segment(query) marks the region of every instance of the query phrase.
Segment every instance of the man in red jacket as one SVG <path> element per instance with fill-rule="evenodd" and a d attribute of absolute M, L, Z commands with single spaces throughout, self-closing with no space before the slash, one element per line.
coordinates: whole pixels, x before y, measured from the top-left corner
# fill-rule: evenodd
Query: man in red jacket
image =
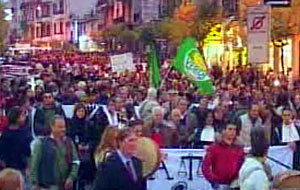
<path fill-rule="evenodd" d="M 213 144 L 207 148 L 205 157 L 202 166 L 202 171 L 205 178 L 211 183 L 213 188 L 216 190 L 230 189 L 229 187 L 233 180 L 238 177 L 239 170 L 241 166 L 244 159 L 244 153 L 243 148 L 235 144 L 235 141 L 238 133 L 236 125 L 228 124 L 221 132 L 221 139 Z"/>
<path fill-rule="evenodd" d="M 2 109 L 0 106 L 0 137 L 1 135 L 3 130 L 6 126 L 8 123 L 7 118 L 4 114 Z"/>

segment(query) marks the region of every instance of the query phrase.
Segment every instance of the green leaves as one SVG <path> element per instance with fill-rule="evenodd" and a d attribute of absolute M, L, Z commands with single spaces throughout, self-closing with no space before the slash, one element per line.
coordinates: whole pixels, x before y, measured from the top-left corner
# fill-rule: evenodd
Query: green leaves
<path fill-rule="evenodd" d="M 4 3 L 1 0 L 0 2 L 0 54 L 3 51 L 5 38 L 6 38 L 8 27 L 8 23 L 4 20 L 5 16 L 5 15 L 4 11 L 5 7 Z"/>

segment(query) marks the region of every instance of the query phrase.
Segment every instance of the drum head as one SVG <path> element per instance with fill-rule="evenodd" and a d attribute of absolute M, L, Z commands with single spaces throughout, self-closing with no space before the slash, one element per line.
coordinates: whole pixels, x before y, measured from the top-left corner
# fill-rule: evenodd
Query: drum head
<path fill-rule="evenodd" d="M 277 188 L 281 189 L 282 188 L 286 189 L 287 188 L 295 188 L 300 189 L 300 172 L 298 171 L 291 170 L 284 172 L 275 176 L 274 181 L 274 187 Z"/>
<path fill-rule="evenodd" d="M 158 169 L 160 164 L 161 158 L 160 150 L 155 142 L 149 138 L 143 137 L 138 139 L 138 148 L 136 157 L 140 159 L 142 161 L 143 171 L 143 177 L 146 178 L 150 176 Z"/>

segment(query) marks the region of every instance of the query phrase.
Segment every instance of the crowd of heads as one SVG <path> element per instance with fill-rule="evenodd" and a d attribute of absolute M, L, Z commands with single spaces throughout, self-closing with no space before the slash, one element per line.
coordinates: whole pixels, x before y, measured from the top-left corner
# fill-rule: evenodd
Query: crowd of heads
<path fill-rule="evenodd" d="M 246 66 L 239 66 L 225 70 L 215 65 L 209 72 L 216 92 L 211 96 L 207 97 L 197 94 L 196 87 L 184 77 L 172 70 L 168 73 L 168 68 L 162 67 L 160 71 L 165 83 L 158 91 L 149 87 L 147 67 L 137 64 L 135 72 L 113 73 L 109 62 L 108 55 L 99 53 L 66 53 L 52 51 L 32 56 L 28 64 L 31 66 L 30 74 L 34 79 L 35 83 L 30 83 L 29 78 L 1 78 L 1 84 L 0 103 L 1 113 L 7 112 L 15 106 L 19 106 L 26 110 L 29 107 L 43 105 L 50 106 L 55 103 L 76 105 L 74 117 L 87 117 L 94 108 L 86 105 L 105 104 L 112 109 L 119 110 L 129 102 L 137 107 L 146 99 L 158 101 L 159 105 L 150 111 L 157 122 L 164 119 L 179 120 L 193 104 L 197 104 L 198 108 L 206 111 L 199 122 L 202 127 L 206 124 L 216 125 L 219 121 L 234 123 L 236 111 L 248 109 L 251 117 L 256 118 L 260 117 L 265 123 L 271 120 L 281 119 L 281 112 L 276 109 L 281 106 L 291 107 L 294 120 L 299 117 L 297 110 L 300 104 L 300 85 L 299 81 L 292 80 L 290 76 L 273 74 L 272 70 L 265 72 Z M 8 119 L 9 123 L 16 122 L 16 118 Z"/>

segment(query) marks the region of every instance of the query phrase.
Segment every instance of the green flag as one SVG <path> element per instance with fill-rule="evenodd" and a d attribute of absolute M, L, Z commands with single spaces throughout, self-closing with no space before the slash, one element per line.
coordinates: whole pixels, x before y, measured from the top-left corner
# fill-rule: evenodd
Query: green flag
<path fill-rule="evenodd" d="M 160 73 L 158 63 L 157 50 L 156 52 L 155 44 L 152 43 L 150 46 L 150 50 L 148 54 L 149 73 L 149 77 L 150 87 L 153 87 L 157 89 L 160 87 Z"/>
<path fill-rule="evenodd" d="M 199 52 L 195 45 L 195 39 L 190 37 L 188 37 L 182 41 L 177 51 L 177 54 L 173 62 L 173 68 L 183 75 L 187 76 L 189 80 L 190 80 L 195 84 L 198 89 L 199 93 L 202 95 L 206 95 L 208 96 L 213 94 L 214 90 L 213 91 L 213 86 L 210 78 L 208 75 L 206 66 L 203 58 Z"/>

